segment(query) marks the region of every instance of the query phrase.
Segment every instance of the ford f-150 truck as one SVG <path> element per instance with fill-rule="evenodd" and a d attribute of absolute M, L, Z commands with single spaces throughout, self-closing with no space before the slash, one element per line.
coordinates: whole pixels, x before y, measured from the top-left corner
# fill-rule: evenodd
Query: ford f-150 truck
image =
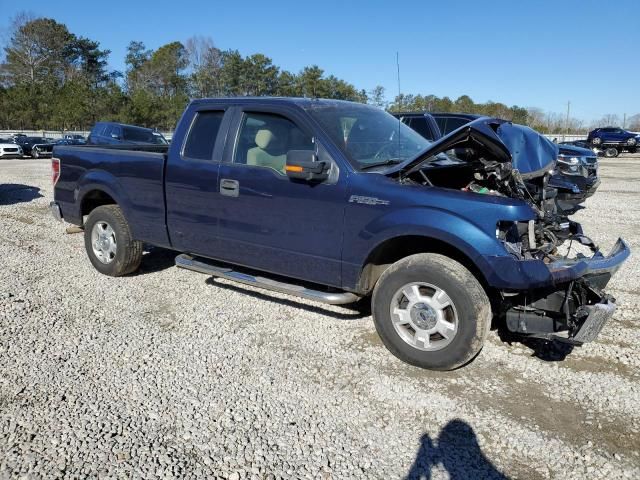
<path fill-rule="evenodd" d="M 602 254 L 577 223 L 569 222 L 567 235 L 557 236 L 554 190 L 547 183 L 558 154 L 557 146 L 529 128 L 486 117 L 469 123 L 432 143 L 389 114 L 371 106 L 342 101 L 280 98 L 195 99 L 184 111 L 170 146 L 56 146 L 52 163 L 54 187 L 53 215 L 83 228 L 87 255 L 97 271 L 114 277 L 131 273 L 140 265 L 144 243 L 178 250 L 177 266 L 259 287 L 334 304 L 346 304 L 370 298 L 375 326 L 386 347 L 400 359 L 420 367 L 445 370 L 465 365 L 479 353 L 494 317 L 514 333 L 581 344 L 595 339 L 615 308 L 614 299 L 602 290 L 630 252 L 621 238 L 608 256 Z M 566 257 L 558 248 L 568 240 L 592 250 L 589 256 Z"/>

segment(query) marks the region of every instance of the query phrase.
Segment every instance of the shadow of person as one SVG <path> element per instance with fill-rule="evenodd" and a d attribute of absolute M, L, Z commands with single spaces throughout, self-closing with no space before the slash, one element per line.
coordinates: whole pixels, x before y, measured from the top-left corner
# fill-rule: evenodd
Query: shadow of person
<path fill-rule="evenodd" d="M 12 205 L 13 204 L 30 202 L 35 199 L 43 197 L 38 187 L 21 184 L 0 184 L 0 206 Z"/>
<path fill-rule="evenodd" d="M 427 480 L 431 478 L 432 468 L 441 465 L 443 469 L 447 471 L 451 480 L 463 480 L 479 478 L 497 480 L 508 480 L 507 476 L 498 471 L 482 452 L 478 443 L 475 433 L 470 425 L 460 419 L 454 419 L 444 426 L 438 437 L 436 446 L 427 433 L 422 436 L 419 450 L 409 472 L 406 477 L 407 480 Z"/>
<path fill-rule="evenodd" d="M 424 434 L 421 438 L 421 444 L 415 459 L 405 480 L 429 480 L 431 477 L 431 468 L 439 463 L 439 451 L 434 445 L 428 434 Z"/>

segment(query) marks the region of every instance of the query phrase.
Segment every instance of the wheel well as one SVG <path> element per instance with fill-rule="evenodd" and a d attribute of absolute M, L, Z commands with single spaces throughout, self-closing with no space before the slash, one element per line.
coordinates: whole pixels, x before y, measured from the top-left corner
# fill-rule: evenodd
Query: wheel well
<path fill-rule="evenodd" d="M 401 259 L 417 253 L 437 253 L 453 259 L 465 266 L 477 279 L 486 291 L 488 287 L 483 274 L 471 259 L 460 250 L 443 241 L 433 238 L 421 236 L 403 236 L 387 240 L 376 247 L 369 255 L 362 269 L 358 285 L 360 291 L 368 293 L 372 291 L 377 281 L 385 270 L 392 264 Z"/>
<path fill-rule="evenodd" d="M 81 215 L 83 218 L 96 208 L 103 205 L 108 205 L 117 203 L 110 195 L 101 190 L 93 190 L 86 193 L 83 198 L 81 204 Z"/>

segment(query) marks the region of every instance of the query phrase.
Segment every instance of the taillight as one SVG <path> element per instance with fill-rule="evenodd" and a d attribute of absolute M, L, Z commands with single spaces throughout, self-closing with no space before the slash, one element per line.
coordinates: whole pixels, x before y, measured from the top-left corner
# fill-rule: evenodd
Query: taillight
<path fill-rule="evenodd" d="M 51 164 L 52 172 L 52 182 L 55 187 L 60 175 L 60 159 L 56 158 L 52 158 Z"/>

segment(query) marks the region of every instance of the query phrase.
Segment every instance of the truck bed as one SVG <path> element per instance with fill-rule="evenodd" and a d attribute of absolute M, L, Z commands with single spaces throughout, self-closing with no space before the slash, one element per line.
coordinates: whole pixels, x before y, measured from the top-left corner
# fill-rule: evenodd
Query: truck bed
<path fill-rule="evenodd" d="M 92 190 L 100 190 L 109 194 L 121 207 L 131 227 L 134 237 L 141 240 L 169 246 L 169 241 L 165 225 L 164 172 L 167 146 L 144 145 L 108 146 L 69 146 L 61 145 L 54 148 L 53 157 L 61 160 L 61 174 L 55 188 L 55 200 L 59 202 L 63 217 L 67 222 L 82 226 L 87 202 L 101 202 L 101 194 L 91 195 Z M 82 204 L 76 203 L 76 198 L 85 198 Z"/>

